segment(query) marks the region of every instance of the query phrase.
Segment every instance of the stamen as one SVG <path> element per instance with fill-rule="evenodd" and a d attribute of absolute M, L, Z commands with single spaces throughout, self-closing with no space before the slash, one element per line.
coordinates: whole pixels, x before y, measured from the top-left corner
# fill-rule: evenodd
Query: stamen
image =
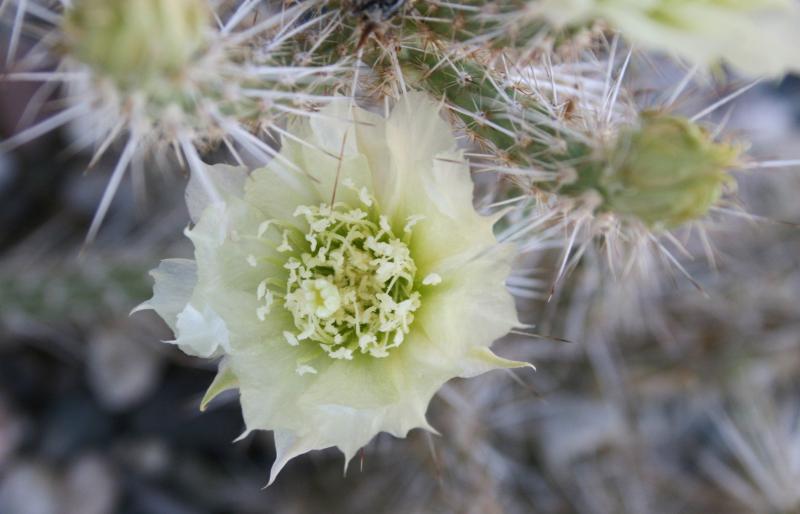
<path fill-rule="evenodd" d="M 265 234 L 269 227 L 273 222 L 273 220 L 266 220 L 259 225 L 257 233 L 257 237 L 260 238 Z"/>
<path fill-rule="evenodd" d="M 290 332 L 288 331 L 284 331 L 283 334 L 284 337 L 290 346 L 297 346 L 299 345 L 299 341 L 298 341 L 296 336 Z"/>
<path fill-rule="evenodd" d="M 277 247 L 277 251 L 283 253 L 283 252 L 292 251 L 293 249 L 288 240 L 288 230 L 284 230 L 283 232 L 282 239 L 282 243 Z"/>
<path fill-rule="evenodd" d="M 410 233 L 414 225 L 421 221 L 425 219 L 425 216 L 419 215 L 412 215 L 407 218 L 407 222 L 403 230 L 406 233 Z"/>
<path fill-rule="evenodd" d="M 317 370 L 311 366 L 309 365 L 298 365 L 296 369 L 296 373 L 301 376 L 308 373 L 311 374 L 317 374 Z"/>
<path fill-rule="evenodd" d="M 442 280 L 441 276 L 436 273 L 430 273 L 423 278 L 422 284 L 425 285 L 436 285 L 442 282 Z"/>
<path fill-rule="evenodd" d="M 309 243 L 305 252 L 288 258 L 284 265 L 288 272 L 284 305 L 293 316 L 296 332 L 283 332 L 288 344 L 296 345 L 305 340 L 315 342 L 331 359 L 352 360 L 356 352 L 378 358 L 389 356 L 388 350 L 403 343 L 414 319 L 414 313 L 420 306 L 420 293 L 414 290 L 416 267 L 405 240 L 421 217 L 410 217 L 404 229 L 404 241 L 395 236 L 386 216 L 377 216 L 361 208 L 353 209 L 340 203 L 332 205 L 300 206 L 293 213 L 304 218 L 310 228 L 303 238 Z M 358 189 L 350 182 L 342 184 L 358 192 L 362 207 L 368 208 L 376 204 L 365 188 Z M 289 251 L 288 235 L 284 231 L 284 238 L 277 251 Z M 257 296 L 267 295 L 266 286 L 259 285 Z M 426 279 L 430 284 L 435 274 L 431 274 Z"/>

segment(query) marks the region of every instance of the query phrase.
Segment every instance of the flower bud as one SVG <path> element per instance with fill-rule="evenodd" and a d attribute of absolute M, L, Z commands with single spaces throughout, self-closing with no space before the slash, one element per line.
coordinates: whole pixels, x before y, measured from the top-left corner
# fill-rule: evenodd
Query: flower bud
<path fill-rule="evenodd" d="M 205 32 L 210 22 L 210 13 L 206 0 L 77 0 L 64 16 L 64 29 L 68 49 L 74 57 L 113 79 L 122 87 L 142 86 L 152 79 L 169 78 L 181 73 L 193 56 L 203 44 Z"/>
<path fill-rule="evenodd" d="M 648 225 L 670 228 L 704 216 L 721 196 L 724 185 L 732 180 L 727 171 L 737 160 L 739 149 L 730 145 L 713 141 L 707 132 L 697 125 L 684 118 L 643 112 L 640 125 L 624 131 L 619 135 L 611 160 L 611 171 L 603 176 L 602 183 L 606 210 L 637 218 Z"/>

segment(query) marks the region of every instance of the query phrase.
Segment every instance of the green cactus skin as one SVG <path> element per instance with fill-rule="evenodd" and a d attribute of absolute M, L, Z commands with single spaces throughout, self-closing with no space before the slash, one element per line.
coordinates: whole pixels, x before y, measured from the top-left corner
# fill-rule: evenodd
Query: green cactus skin
<path fill-rule="evenodd" d="M 487 3 L 470 1 L 459 3 L 464 8 L 457 10 L 422 1 L 409 2 L 403 11 L 378 27 L 367 24 L 340 2 L 328 2 L 327 7 L 343 9 L 343 23 L 317 51 L 319 56 L 360 56 L 365 65 L 375 72 L 374 88 L 384 92 L 398 80 L 398 68 L 406 85 L 442 99 L 470 138 L 510 167 L 533 169 L 552 174 L 552 180 L 512 180 L 526 193 L 542 192 L 577 199 L 590 193 L 600 198 L 595 210 L 639 221 L 649 227 L 674 228 L 686 222 L 703 217 L 719 199 L 725 186 L 734 182 L 727 170 L 736 163 L 741 149 L 726 144 L 714 142 L 700 126 L 684 117 L 646 110 L 626 124 L 616 126 L 610 135 L 589 134 L 574 130 L 562 119 L 558 119 L 531 94 L 509 85 L 496 63 L 497 46 L 528 42 L 542 26 L 532 26 L 493 37 L 488 44 L 481 35 L 499 29 L 492 14 L 506 12 L 520 7 L 512 2 Z M 380 44 L 375 44 L 364 37 L 364 30 L 376 31 Z"/>

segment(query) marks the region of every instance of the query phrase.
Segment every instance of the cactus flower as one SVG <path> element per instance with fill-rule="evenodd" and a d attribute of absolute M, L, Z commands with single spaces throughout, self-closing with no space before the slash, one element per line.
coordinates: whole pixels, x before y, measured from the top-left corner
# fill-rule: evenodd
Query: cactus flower
<path fill-rule="evenodd" d="M 753 75 L 781 75 L 787 72 L 800 71 L 800 54 L 795 50 L 800 44 L 800 5 L 794 0 L 542 0 L 528 3 L 528 14 L 533 17 L 543 17 L 557 25 L 575 25 L 594 19 L 603 19 L 633 42 L 646 48 L 673 53 L 687 60 L 703 65 L 714 64 L 720 60 L 730 63 L 741 72 Z"/>
<path fill-rule="evenodd" d="M 453 377 L 469 377 L 497 368 L 521 367 L 528 364 L 500 358 L 488 348 L 518 323 L 513 300 L 505 286 L 514 249 L 498 244 L 491 229 L 496 218 L 479 216 L 472 204 L 473 185 L 468 167 L 447 123 L 440 117 L 437 105 L 418 93 L 400 97 L 388 120 L 340 101 L 331 104 L 314 117 L 288 127 L 292 137 L 283 139 L 280 157 L 248 176 L 242 169 L 216 166 L 208 170 L 221 201 L 211 201 L 206 187 L 190 182 L 186 197 L 195 226 L 186 231 L 195 248 L 195 260 L 165 260 L 155 272 L 154 297 L 139 307 L 154 309 L 175 331 L 175 344 L 188 354 L 207 358 L 222 357 L 219 372 L 203 403 L 227 388 L 238 388 L 247 433 L 256 430 L 274 430 L 277 457 L 271 471 L 270 484 L 289 459 L 312 450 L 337 446 L 348 461 L 380 431 L 402 438 L 413 428 L 432 429 L 426 420 L 427 405 L 438 389 Z"/>

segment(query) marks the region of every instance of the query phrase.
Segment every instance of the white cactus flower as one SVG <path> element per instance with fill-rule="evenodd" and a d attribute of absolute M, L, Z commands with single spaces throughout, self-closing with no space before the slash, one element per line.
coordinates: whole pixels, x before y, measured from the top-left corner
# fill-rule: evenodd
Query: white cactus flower
<path fill-rule="evenodd" d="M 527 3 L 527 12 L 534 17 L 544 17 L 556 25 L 573 25 L 596 19 L 604 20 L 635 44 L 651 49 L 673 53 L 689 61 L 702 65 L 714 64 L 721 60 L 726 61 L 745 74 L 773 76 L 800 70 L 800 54 L 796 50 L 800 44 L 800 4 L 795 0 L 542 0 Z"/>
<path fill-rule="evenodd" d="M 155 296 L 139 308 L 154 308 L 176 332 L 176 344 L 187 353 L 204 357 L 223 356 L 219 373 L 203 404 L 228 387 L 238 387 L 247 433 L 257 429 L 274 430 L 277 456 L 271 472 L 270 483 L 289 459 L 312 450 L 338 446 L 348 461 L 380 431 L 403 437 L 413 428 L 429 428 L 425 415 L 430 398 L 452 377 L 470 377 L 492 369 L 528 366 L 496 356 L 488 347 L 518 323 L 513 299 L 505 287 L 514 248 L 498 244 L 491 229 L 496 218 L 479 216 L 472 205 L 473 186 L 467 165 L 446 122 L 440 118 L 437 105 L 417 93 L 400 98 L 388 120 L 340 101 L 290 128 L 293 137 L 284 139 L 281 154 L 302 170 L 290 170 L 278 159 L 247 177 L 242 169 L 217 166 L 208 170 L 223 201 L 211 202 L 205 188 L 191 182 L 186 196 L 195 226 L 186 232 L 195 245 L 195 260 L 167 260 L 155 272 Z"/>

